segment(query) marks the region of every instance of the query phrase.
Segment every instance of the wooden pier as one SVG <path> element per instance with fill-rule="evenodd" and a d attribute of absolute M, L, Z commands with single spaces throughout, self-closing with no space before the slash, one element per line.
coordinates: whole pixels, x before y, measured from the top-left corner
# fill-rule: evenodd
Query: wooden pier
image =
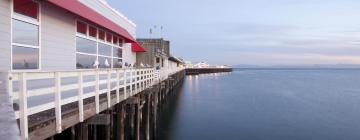
<path fill-rule="evenodd" d="M 186 71 L 186 75 L 195 75 L 199 74 L 214 73 L 228 72 L 232 72 L 234 70 L 231 68 L 186 68 L 185 71 Z"/>
<path fill-rule="evenodd" d="M 168 95 L 176 86 L 180 85 L 185 76 L 185 70 L 180 68 L 176 69 L 171 69 L 165 72 L 159 71 L 149 68 L 144 69 L 100 70 L 53 72 L 10 72 L 6 74 L 8 81 L 5 81 L 6 88 L 1 91 L 8 91 L 15 113 L 14 119 L 16 119 L 22 140 L 62 139 L 81 140 L 149 140 L 156 139 L 157 118 L 158 108 L 166 99 Z"/>
<path fill-rule="evenodd" d="M 29 130 L 29 139 L 34 140 L 46 139 L 53 140 L 60 140 L 64 139 L 73 140 L 156 140 L 156 130 L 159 119 L 157 119 L 158 109 L 170 93 L 174 87 L 180 85 L 185 75 L 185 71 L 183 70 L 170 76 L 166 79 L 152 86 L 147 88 L 139 93 L 116 104 L 109 108 L 107 106 L 107 97 L 100 97 L 100 113 L 96 115 L 95 104 L 91 101 L 84 101 L 84 122 L 79 122 L 78 116 L 79 118 L 78 108 L 75 108 L 68 110 L 62 114 L 62 129 L 64 129 L 61 133 L 57 134 L 55 129 L 56 123 L 55 118 L 49 118 L 45 121 L 32 125 Z M 111 102 L 116 102 L 116 96 L 111 96 Z"/>

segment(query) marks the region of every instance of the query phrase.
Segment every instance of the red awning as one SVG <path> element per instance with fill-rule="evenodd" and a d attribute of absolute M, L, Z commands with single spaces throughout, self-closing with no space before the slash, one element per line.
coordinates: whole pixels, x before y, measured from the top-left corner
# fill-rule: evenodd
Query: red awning
<path fill-rule="evenodd" d="M 132 51 L 137 52 L 146 52 L 146 50 L 144 48 L 143 49 L 139 43 L 132 43 Z"/>
<path fill-rule="evenodd" d="M 138 44 L 136 45 L 132 45 L 132 51 L 136 52 L 140 52 L 145 51 L 136 41 L 129 33 L 129 32 L 115 23 L 98 13 L 94 10 L 88 7 L 77 0 L 46 0 L 49 2 L 57 6 L 67 10 L 77 15 L 106 28 L 124 37 L 127 43 Z"/>

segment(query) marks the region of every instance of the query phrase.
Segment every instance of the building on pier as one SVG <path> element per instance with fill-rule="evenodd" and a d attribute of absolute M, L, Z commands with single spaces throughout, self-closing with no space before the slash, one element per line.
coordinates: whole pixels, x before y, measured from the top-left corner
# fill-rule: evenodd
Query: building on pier
<path fill-rule="evenodd" d="M 170 56 L 170 41 L 162 39 L 162 38 L 152 38 L 144 39 L 146 38 L 142 39 L 137 39 L 137 40 L 146 51 L 138 54 L 136 57 L 137 57 L 137 64 L 139 65 L 143 65 L 152 67 L 156 67 L 158 70 L 162 70 L 167 68 L 168 63 L 168 59 Z"/>
<path fill-rule="evenodd" d="M 160 79 L 166 79 L 169 74 L 180 69 L 184 68 L 183 66 L 184 62 L 180 59 L 171 55 L 170 53 L 171 51 L 170 41 L 166 40 L 162 38 L 139 38 L 141 39 L 137 39 L 137 40 L 145 50 L 144 52 L 141 52 L 136 55 L 137 59 L 137 66 L 142 67 L 155 67 L 158 72 L 160 73 Z"/>
<path fill-rule="evenodd" d="M 89 118 L 142 91 L 155 83 L 154 79 L 159 77 L 155 71 L 155 63 L 149 63 L 150 67 L 146 68 L 136 68 L 137 54 L 145 51 L 136 40 L 136 25 L 119 12 L 112 8 L 103 0 L 0 0 L 0 101 L 0 122 L 3 130 L 0 131 L 0 137 L 6 137 L 10 139 L 18 133 L 17 129 L 19 124 L 21 139 L 45 139 Z M 164 46 L 156 58 L 145 58 L 151 60 L 156 60 L 160 59 L 161 67 L 166 67 L 169 55 L 169 42 L 164 40 Z M 75 110 L 75 116 L 66 117 L 69 112 Z M 174 73 L 182 69 L 170 70 Z"/>

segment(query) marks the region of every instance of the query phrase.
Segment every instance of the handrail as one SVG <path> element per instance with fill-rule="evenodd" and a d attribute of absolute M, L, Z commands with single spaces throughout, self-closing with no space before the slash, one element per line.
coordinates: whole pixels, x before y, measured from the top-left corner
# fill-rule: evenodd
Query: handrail
<path fill-rule="evenodd" d="M 91 97 L 95 97 L 95 106 L 96 114 L 100 112 L 100 94 L 106 94 L 107 100 L 107 107 L 110 108 L 112 106 L 111 101 L 112 91 L 116 90 L 116 104 L 144 90 L 148 87 L 158 83 L 166 79 L 170 75 L 182 70 L 184 68 L 173 68 L 166 70 L 156 70 L 153 68 L 139 68 L 135 69 L 131 68 L 126 69 L 103 69 L 85 70 L 63 71 L 26 71 L 28 72 L 14 71 L 8 72 L 8 90 L 10 97 L 14 103 L 19 104 L 19 110 L 15 110 L 16 119 L 20 119 L 20 129 L 22 139 L 28 139 L 28 116 L 51 109 L 55 108 L 56 132 L 61 134 L 62 130 L 62 126 L 61 117 L 62 113 L 61 106 L 70 103 L 78 102 L 79 114 L 79 121 L 84 122 L 84 111 L 83 100 Z M 123 89 L 123 95 L 120 97 L 120 90 Z M 49 100 L 49 96 L 53 96 L 54 94 L 54 98 Z M 94 90 L 87 91 L 89 88 Z"/>

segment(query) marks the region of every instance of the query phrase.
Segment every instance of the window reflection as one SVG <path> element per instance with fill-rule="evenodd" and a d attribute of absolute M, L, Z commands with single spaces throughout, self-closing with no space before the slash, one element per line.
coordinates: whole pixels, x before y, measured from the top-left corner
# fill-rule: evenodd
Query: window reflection
<path fill-rule="evenodd" d="M 96 60 L 96 56 L 87 55 L 77 54 L 77 58 L 76 62 L 77 60 L 76 67 L 79 69 L 87 69 L 96 68 L 95 64 L 94 66 Z"/>
<path fill-rule="evenodd" d="M 37 25 L 32 24 L 17 20 L 13 19 L 13 42 L 16 43 L 24 44 L 29 45 L 38 46 L 39 44 L 38 34 L 39 30 Z"/>
<path fill-rule="evenodd" d="M 111 59 L 106 57 L 101 57 L 97 58 L 99 59 L 99 68 L 111 68 Z"/>
<path fill-rule="evenodd" d="M 113 68 L 122 68 L 122 59 L 114 58 L 113 61 Z"/>
<path fill-rule="evenodd" d="M 76 47 L 78 48 L 76 48 L 78 52 L 88 53 L 92 54 L 96 54 L 96 43 L 97 42 L 93 41 L 79 37 L 77 37 L 76 42 Z"/>
<path fill-rule="evenodd" d="M 113 57 L 117 57 L 121 58 L 122 56 L 122 49 L 121 48 L 113 47 Z"/>
<path fill-rule="evenodd" d="M 39 61 L 38 63 L 39 57 L 39 52 L 37 48 L 30 48 L 15 46 L 13 46 L 13 69 L 38 69 L 38 67 Z"/>
<path fill-rule="evenodd" d="M 99 55 L 110 56 L 111 56 L 111 49 L 112 47 L 108 45 L 101 43 L 99 43 Z"/>

